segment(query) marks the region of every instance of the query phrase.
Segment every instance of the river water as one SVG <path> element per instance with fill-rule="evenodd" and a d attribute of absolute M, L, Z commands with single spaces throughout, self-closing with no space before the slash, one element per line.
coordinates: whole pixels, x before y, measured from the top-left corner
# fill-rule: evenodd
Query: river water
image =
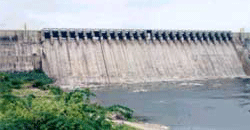
<path fill-rule="evenodd" d="M 250 79 L 243 79 L 239 78 L 237 79 L 222 79 L 198 81 L 166 82 L 135 84 L 119 86 L 113 86 L 100 91 L 96 91 L 97 99 L 101 101 L 102 104 L 108 106 L 114 104 L 119 104 L 127 106 L 135 110 L 134 115 L 139 119 L 145 122 L 167 125 L 173 130 L 250 130 Z"/>

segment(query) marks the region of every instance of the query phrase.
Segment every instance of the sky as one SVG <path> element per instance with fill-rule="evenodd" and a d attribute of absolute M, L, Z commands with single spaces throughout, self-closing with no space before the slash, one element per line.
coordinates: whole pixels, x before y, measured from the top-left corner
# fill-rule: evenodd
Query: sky
<path fill-rule="evenodd" d="M 133 28 L 138 29 L 158 29 L 189 30 L 230 30 L 236 32 L 240 30 L 240 28 L 245 28 L 245 32 L 250 32 L 250 0 L 0 0 L 0 29 L 23 29 L 26 22 L 27 28 L 33 30 L 45 28 L 116 28 L 129 29 Z"/>

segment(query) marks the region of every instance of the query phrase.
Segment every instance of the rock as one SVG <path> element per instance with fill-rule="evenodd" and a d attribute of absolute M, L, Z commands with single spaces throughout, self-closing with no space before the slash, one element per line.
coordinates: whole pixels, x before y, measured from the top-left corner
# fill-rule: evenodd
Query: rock
<path fill-rule="evenodd" d="M 126 120 L 123 115 L 116 113 L 114 115 L 113 113 L 111 117 L 112 119 L 113 120 Z"/>

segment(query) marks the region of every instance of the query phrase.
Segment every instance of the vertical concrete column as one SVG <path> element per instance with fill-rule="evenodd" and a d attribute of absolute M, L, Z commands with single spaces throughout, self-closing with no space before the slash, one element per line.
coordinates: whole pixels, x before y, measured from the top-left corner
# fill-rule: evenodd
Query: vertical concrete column
<path fill-rule="evenodd" d="M 74 30 L 75 34 L 75 39 L 78 44 L 79 42 L 79 35 L 78 34 L 79 30 L 77 29 Z"/>
<path fill-rule="evenodd" d="M 139 40 L 139 36 L 138 38 L 139 34 L 138 36 L 138 30 L 134 30 L 133 33 L 134 38 L 135 40 Z"/>
<path fill-rule="evenodd" d="M 62 36 L 61 31 L 62 30 L 58 29 L 58 35 L 59 43 L 62 43 Z"/>
<path fill-rule="evenodd" d="M 115 40 L 118 41 L 119 39 L 118 35 L 119 31 L 120 30 L 114 30 L 114 32 Z"/>
<path fill-rule="evenodd" d="M 129 30 L 129 32 L 130 40 L 134 40 L 133 31 L 134 30 Z"/>
<path fill-rule="evenodd" d="M 190 39 L 188 40 L 193 40 L 191 41 L 195 42 L 197 41 L 197 37 L 195 36 L 195 32 L 189 32 L 189 37 Z"/>
<path fill-rule="evenodd" d="M 244 34 L 245 30 L 244 28 L 240 28 L 239 38 L 241 41 L 242 43 L 244 41 L 245 37 L 245 32 Z"/>
<path fill-rule="evenodd" d="M 208 32 L 203 32 L 202 35 L 203 41 L 205 41 L 209 42 Z"/>
<path fill-rule="evenodd" d="M 147 35 L 146 30 L 144 30 L 140 32 L 140 35 L 143 41 L 144 39 L 146 42 L 147 39 Z"/>
<path fill-rule="evenodd" d="M 166 38 L 166 31 L 164 29 L 162 32 L 162 40 L 166 40 L 167 36 Z"/>
<path fill-rule="evenodd" d="M 111 40 L 111 33 L 110 35 L 111 31 L 109 30 L 107 30 L 107 40 Z"/>
<path fill-rule="evenodd" d="M 142 39 L 140 33 L 141 35 L 141 30 L 136 30 L 136 34 L 139 41 L 143 40 Z"/>
<path fill-rule="evenodd" d="M 162 31 L 160 30 L 157 31 L 158 39 L 161 43 L 163 39 L 162 36 Z"/>
<path fill-rule="evenodd" d="M 152 41 L 156 40 L 155 34 L 156 36 L 156 30 L 152 30 L 151 33 L 151 39 Z"/>
<path fill-rule="evenodd" d="M 43 30 L 41 30 L 41 41 L 45 41 L 45 31 Z"/>
<path fill-rule="evenodd" d="M 85 33 L 84 29 L 79 30 L 80 32 L 78 33 L 81 33 L 81 37 L 78 37 L 83 41 L 84 41 L 86 37 L 86 31 Z"/>
<path fill-rule="evenodd" d="M 213 41 L 211 42 L 215 43 L 215 32 L 211 31 L 213 32 L 209 32 L 208 35 L 209 36 L 208 40 Z"/>
<path fill-rule="evenodd" d="M 233 39 L 232 32 L 227 32 L 227 36 L 229 41 L 233 41 Z"/>
<path fill-rule="evenodd" d="M 220 42 L 221 42 L 221 38 L 222 39 L 220 34 L 222 33 L 220 32 L 215 32 L 215 39 Z"/>
<path fill-rule="evenodd" d="M 228 42 L 228 38 L 226 32 L 222 32 L 221 35 L 222 40 L 227 43 Z"/>
<path fill-rule="evenodd" d="M 183 42 L 183 32 L 181 31 L 177 31 L 176 36 L 177 40 L 180 40 L 178 41 Z"/>
<path fill-rule="evenodd" d="M 117 36 L 119 40 L 123 40 L 121 33 L 122 33 L 122 30 L 117 30 Z"/>
<path fill-rule="evenodd" d="M 173 36 L 172 40 L 175 41 L 177 41 L 178 40 L 176 36 L 177 32 L 178 31 L 171 31 L 172 36 Z"/>
<path fill-rule="evenodd" d="M 124 30 L 126 38 L 126 40 L 130 40 L 129 31 L 128 30 Z"/>
<path fill-rule="evenodd" d="M 190 32 L 188 31 L 184 31 L 183 34 L 183 39 L 187 42 L 189 42 L 191 38 L 190 37 Z"/>
<path fill-rule="evenodd" d="M 169 31 L 164 31 L 163 34 L 163 38 L 164 40 L 169 41 L 170 40 L 169 35 Z"/>
<path fill-rule="evenodd" d="M 171 39 L 174 43 L 176 40 L 176 32 L 174 31 L 170 31 L 169 33 L 170 41 Z"/>
<path fill-rule="evenodd" d="M 68 29 L 66 30 L 67 34 L 67 40 L 69 43 L 70 39 L 70 30 Z"/>
<path fill-rule="evenodd" d="M 148 29 L 146 32 L 146 37 L 148 42 L 150 40 L 152 36 L 151 37 L 152 34 L 150 30 L 150 33 Z"/>
<path fill-rule="evenodd" d="M 86 41 L 87 39 L 87 37 L 86 30 L 82 30 L 83 32 L 83 40 Z"/>
<path fill-rule="evenodd" d="M 121 34 L 122 32 L 122 39 L 124 40 L 128 39 L 126 37 L 126 31 L 124 30 L 122 30 Z"/>
<path fill-rule="evenodd" d="M 50 43 L 53 44 L 54 44 L 53 32 L 50 28 L 49 32 L 50 34 Z"/>
<path fill-rule="evenodd" d="M 203 40 L 203 32 L 195 32 L 196 39 L 201 42 L 203 42 L 204 38 Z"/>
<path fill-rule="evenodd" d="M 91 40 L 94 41 L 95 41 L 95 35 L 93 30 L 91 28 L 90 32 L 91 36 Z"/>

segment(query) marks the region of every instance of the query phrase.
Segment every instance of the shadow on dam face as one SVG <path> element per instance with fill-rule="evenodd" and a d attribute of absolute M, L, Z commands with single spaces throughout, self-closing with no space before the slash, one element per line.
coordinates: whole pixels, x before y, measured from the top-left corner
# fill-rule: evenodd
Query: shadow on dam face
<path fill-rule="evenodd" d="M 235 44 L 239 44 L 238 41 L 233 39 L 231 32 L 196 31 L 176 31 L 142 30 L 69 30 L 58 30 L 48 29 L 42 31 L 44 41 L 42 44 L 42 52 L 47 56 L 42 58 L 42 65 L 43 69 L 48 75 L 57 79 L 60 84 L 96 84 L 125 83 L 146 82 L 185 79 L 200 79 L 205 78 L 228 77 L 244 76 L 245 74 L 235 48 Z"/>

